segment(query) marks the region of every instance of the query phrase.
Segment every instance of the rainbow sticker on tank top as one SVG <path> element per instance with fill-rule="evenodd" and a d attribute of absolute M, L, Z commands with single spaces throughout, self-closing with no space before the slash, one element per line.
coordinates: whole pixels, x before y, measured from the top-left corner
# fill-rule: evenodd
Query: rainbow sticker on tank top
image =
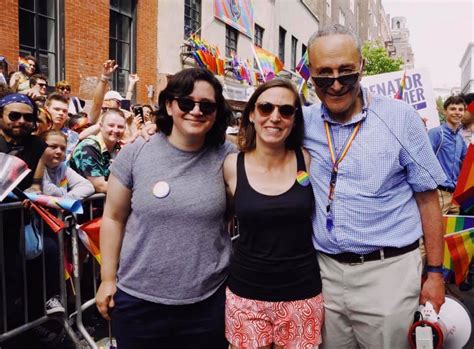
<path fill-rule="evenodd" d="M 303 186 L 308 186 L 310 182 L 309 180 L 309 176 L 307 172 L 305 171 L 298 171 L 297 174 L 296 179 L 299 184 Z"/>

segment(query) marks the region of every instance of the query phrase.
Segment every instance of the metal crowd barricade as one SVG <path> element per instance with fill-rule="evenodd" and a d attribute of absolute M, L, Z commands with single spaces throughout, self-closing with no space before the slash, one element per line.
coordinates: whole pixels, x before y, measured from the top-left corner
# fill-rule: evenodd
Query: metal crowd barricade
<path fill-rule="evenodd" d="M 57 235 L 59 258 L 58 262 L 59 268 L 59 289 L 61 301 L 66 310 L 63 314 L 47 315 L 45 306 L 46 302 L 47 287 L 46 282 L 45 250 L 36 259 L 41 258 L 42 283 L 40 288 L 36 285 L 28 285 L 27 262 L 25 255 L 25 210 L 20 202 L 0 203 L 0 303 L 1 307 L 0 348 L 6 341 L 11 339 L 51 320 L 57 321 L 61 323 L 66 333 L 75 345 L 79 344 L 79 340 L 69 323 L 66 309 L 67 299 L 66 287 L 64 281 L 64 229 L 60 230 Z M 6 271 L 5 248 L 13 249 L 13 246 L 5 246 L 5 236 L 4 225 L 7 215 L 11 216 L 17 214 L 21 218 L 19 223 L 20 231 L 14 232 L 20 236 L 9 237 L 10 241 L 15 241 L 15 247 L 15 251 L 10 250 L 9 253 L 14 255 L 14 261 L 9 261 L 15 265 L 19 261 L 19 270 L 16 272 L 21 273 L 22 278 L 16 281 L 22 281 L 22 285 L 11 284 L 7 284 Z M 40 289 L 42 293 L 43 311 L 42 315 L 34 319 L 30 317 L 29 297 L 28 290 L 33 287 L 35 290 Z M 19 321 L 19 311 L 14 309 L 10 315 L 8 312 L 9 308 L 7 302 L 12 299 L 7 299 L 8 291 L 14 290 L 19 286 L 22 290 L 22 297 L 23 307 L 21 321 Z M 44 249 L 44 225 L 42 221 L 40 228 Z M 18 321 L 13 327 L 8 325 L 12 318 Z M 19 245 L 16 242 L 18 239 Z"/>
<path fill-rule="evenodd" d="M 81 289 L 81 282 L 80 267 L 81 263 L 79 259 L 79 241 L 75 218 L 71 216 L 70 219 L 75 222 L 69 226 L 69 231 L 71 235 L 73 272 L 73 280 L 75 291 L 75 304 L 76 308 L 75 312 L 70 315 L 71 319 L 76 318 L 75 322 L 78 330 L 91 348 L 96 349 L 98 348 L 94 340 L 84 325 L 83 320 L 83 312 L 91 307 L 95 306 L 95 297 L 98 286 L 99 271 L 100 271 L 97 261 L 90 255 L 92 266 L 92 286 L 93 298 L 86 300 L 82 300 Z M 105 194 L 95 194 L 82 201 L 88 220 L 96 218 L 94 214 L 99 207 L 103 207 L 105 202 Z M 87 275 L 82 276 L 87 277 Z"/>

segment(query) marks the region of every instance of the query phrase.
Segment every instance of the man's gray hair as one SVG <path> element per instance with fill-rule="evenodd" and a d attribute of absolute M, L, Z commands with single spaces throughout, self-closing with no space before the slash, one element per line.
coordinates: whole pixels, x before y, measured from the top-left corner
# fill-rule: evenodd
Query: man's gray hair
<path fill-rule="evenodd" d="M 359 54 L 362 58 L 361 46 L 360 39 L 354 32 L 348 28 L 339 24 L 329 24 L 331 25 L 324 26 L 312 35 L 309 40 L 308 45 L 308 51 L 314 43 L 316 39 L 321 37 L 333 35 L 348 35 L 352 38 L 356 45 Z"/>

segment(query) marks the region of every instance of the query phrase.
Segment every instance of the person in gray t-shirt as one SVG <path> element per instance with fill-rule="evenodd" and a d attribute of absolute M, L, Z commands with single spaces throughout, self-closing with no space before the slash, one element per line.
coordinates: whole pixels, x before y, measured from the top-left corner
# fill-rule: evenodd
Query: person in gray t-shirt
<path fill-rule="evenodd" d="M 102 281 L 96 297 L 97 307 L 104 318 L 113 320 L 112 326 L 120 348 L 183 348 L 192 347 L 227 348 L 224 333 L 224 287 L 231 251 L 231 242 L 225 224 L 226 197 L 222 169 L 224 158 L 236 148 L 225 141 L 225 132 L 231 112 L 222 94 L 222 86 L 208 70 L 193 68 L 179 72 L 171 78 L 159 97 L 160 115 L 157 123 L 161 132 L 155 135 L 147 142 L 141 139 L 123 148 L 111 167 L 106 205 L 101 227 Z"/>

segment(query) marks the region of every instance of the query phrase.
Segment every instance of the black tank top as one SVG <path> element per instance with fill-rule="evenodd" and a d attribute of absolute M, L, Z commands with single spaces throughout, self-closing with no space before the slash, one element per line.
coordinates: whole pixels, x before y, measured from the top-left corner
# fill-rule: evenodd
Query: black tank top
<path fill-rule="evenodd" d="M 239 153 L 237 160 L 237 181 L 234 199 L 236 216 L 238 221 L 239 237 L 236 242 L 234 256 L 231 264 L 228 286 L 233 293 L 245 298 L 267 301 L 286 301 L 299 300 L 313 297 L 321 293 L 321 283 L 319 267 L 316 256 L 316 252 L 312 244 L 312 232 L 311 216 L 313 211 L 314 199 L 311 185 L 308 178 L 301 184 L 296 179 L 292 187 L 283 194 L 270 196 L 262 194 L 254 190 L 249 184 L 244 165 L 244 153 Z M 304 159 L 301 149 L 295 150 L 299 179 L 305 175 L 299 171 L 306 171 Z"/>

